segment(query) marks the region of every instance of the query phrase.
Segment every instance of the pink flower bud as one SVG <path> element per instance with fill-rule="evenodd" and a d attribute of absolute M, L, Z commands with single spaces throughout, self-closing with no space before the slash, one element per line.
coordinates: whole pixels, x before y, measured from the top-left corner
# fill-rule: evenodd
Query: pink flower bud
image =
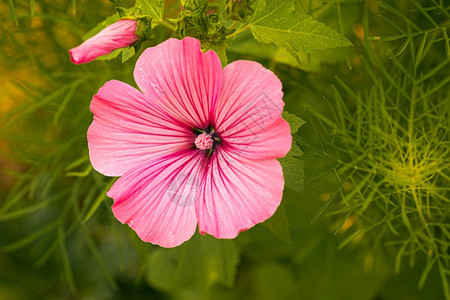
<path fill-rule="evenodd" d="M 76 64 L 86 63 L 94 60 L 99 57 L 110 53 L 116 49 L 127 47 L 135 43 L 140 37 L 135 34 L 137 24 L 137 20 L 126 19 L 122 19 L 108 26 L 94 36 L 90 38 L 77 47 L 70 50 L 71 61 Z"/>

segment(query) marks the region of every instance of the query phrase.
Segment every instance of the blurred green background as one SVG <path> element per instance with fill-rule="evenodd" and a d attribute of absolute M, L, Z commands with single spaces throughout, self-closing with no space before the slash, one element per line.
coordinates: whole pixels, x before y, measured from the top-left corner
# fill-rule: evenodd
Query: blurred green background
<path fill-rule="evenodd" d="M 301 65 L 281 49 L 254 41 L 248 32 L 239 35 L 227 51 L 229 61 L 247 59 L 258 61 L 277 74 L 282 81 L 287 111 L 303 118 L 307 123 L 298 131 L 296 140 L 303 151 L 304 177 L 303 193 L 286 188 L 281 211 L 273 223 L 255 226 L 232 240 L 220 240 L 198 234 L 178 248 L 165 249 L 142 242 L 131 229 L 117 221 L 111 213 L 112 200 L 104 196 L 112 181 L 91 169 L 88 155 L 86 133 L 92 119 L 89 107 L 92 97 L 105 81 L 115 79 L 134 85 L 132 73 L 137 56 L 122 64 L 120 60 L 98 61 L 78 66 L 70 63 L 68 50 L 81 43 L 83 34 L 116 11 L 109 1 L 9 0 L 0 3 L 0 258 L 0 299 L 371 299 L 375 300 L 414 299 L 444 299 L 449 277 L 448 244 L 449 157 L 448 153 L 449 85 L 449 4 L 438 0 L 370 1 L 348 0 L 333 1 L 301 0 L 295 2 L 298 11 L 308 14 L 345 35 L 355 47 L 305 53 Z M 362 133 L 388 131 L 386 141 L 400 137 L 381 125 L 370 127 L 370 122 L 384 121 L 381 113 L 354 126 L 338 108 L 349 112 L 347 117 L 358 119 L 356 112 L 379 111 L 376 107 L 385 107 L 387 115 L 397 120 L 400 126 L 416 121 L 402 115 L 410 112 L 410 91 L 420 95 L 413 117 L 422 120 L 416 136 L 428 136 L 427 144 L 438 145 L 426 153 L 439 154 L 438 167 L 429 177 L 433 178 L 428 207 L 439 210 L 426 216 L 433 233 L 427 236 L 421 231 L 402 230 L 405 220 L 400 217 L 372 226 L 366 215 L 376 220 L 379 208 L 368 207 L 368 214 L 356 213 L 347 196 L 354 190 L 363 197 L 376 189 L 379 177 L 370 178 L 370 182 L 339 179 L 342 175 L 329 158 L 338 152 L 349 165 L 367 167 L 352 155 L 362 150 L 361 144 L 348 148 L 347 138 L 362 128 Z M 381 191 L 386 195 L 400 191 L 409 177 L 401 173 L 392 177 Z M 154 40 L 145 45 L 155 45 L 171 36 L 170 30 L 157 27 Z M 176 18 L 180 5 L 175 1 L 166 1 L 166 16 Z M 430 241 L 439 245 L 439 253 L 426 253 L 419 248 Z M 417 245 L 397 246 L 396 241 L 409 239 L 414 233 L 418 236 Z M 369 147 L 373 156 L 386 160 L 382 149 Z M 386 233 L 390 225 L 397 228 L 398 236 Z M 131 6 L 134 1 L 117 1 L 124 6 Z M 395 99 L 393 105 L 379 99 Z M 381 142 L 372 137 L 371 144 Z"/>

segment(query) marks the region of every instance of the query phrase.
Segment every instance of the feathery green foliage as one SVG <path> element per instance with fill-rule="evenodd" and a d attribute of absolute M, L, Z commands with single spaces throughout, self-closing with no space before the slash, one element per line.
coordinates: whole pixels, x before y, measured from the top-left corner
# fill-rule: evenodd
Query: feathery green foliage
<path fill-rule="evenodd" d="M 317 154 L 331 169 L 326 167 L 318 175 L 335 174 L 336 188 L 314 218 L 314 222 L 323 213 L 330 210 L 331 201 L 338 201 L 330 215 L 338 215 L 336 233 L 349 230 L 339 247 L 367 243 L 383 245 L 396 252 L 395 269 L 399 273 L 406 258 L 411 266 L 418 260 L 427 261 L 418 285 L 423 286 L 431 269 L 436 266 L 440 274 L 442 286 L 446 298 L 450 298 L 448 282 L 450 265 L 448 249 L 450 245 L 449 232 L 450 171 L 449 110 L 450 96 L 448 68 L 450 60 L 443 46 L 447 42 L 444 33 L 448 25 L 440 25 L 429 16 L 440 6 L 425 9 L 413 0 L 413 5 L 434 28 L 424 30 L 397 10 L 384 2 L 380 2 L 381 14 L 384 20 L 388 20 L 385 14 L 391 13 L 400 16 L 405 29 L 399 24 L 389 21 L 395 30 L 400 31 L 401 35 L 371 36 L 366 43 L 367 59 L 363 61 L 365 71 L 368 75 L 369 84 L 365 87 L 356 87 L 346 83 L 342 78 L 336 78 L 338 85 L 334 87 L 334 98 L 325 100 L 329 108 L 326 114 L 308 105 L 309 112 L 315 117 L 314 125 L 320 137 L 320 146 L 314 146 L 298 136 L 298 142 Z M 390 42 L 402 39 L 400 49 L 385 48 L 389 59 L 373 54 L 387 46 L 383 41 Z M 366 22 L 365 33 L 371 32 Z"/>

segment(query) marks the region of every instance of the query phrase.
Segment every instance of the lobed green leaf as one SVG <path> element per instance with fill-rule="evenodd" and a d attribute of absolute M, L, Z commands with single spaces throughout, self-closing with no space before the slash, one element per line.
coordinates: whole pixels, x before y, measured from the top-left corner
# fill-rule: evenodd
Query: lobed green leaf
<path fill-rule="evenodd" d="M 311 16 L 299 13 L 295 9 L 295 4 L 293 1 L 283 0 L 267 1 L 269 0 L 260 0 L 255 2 L 254 7 L 254 14 L 249 25 L 253 36 L 259 41 L 265 43 L 273 43 L 280 47 L 284 48 L 299 61 L 300 52 L 310 52 L 314 50 L 323 50 L 328 48 L 347 47 L 353 44 L 341 34 L 331 28 L 320 22 L 313 20 Z"/>
<path fill-rule="evenodd" d="M 279 238 L 286 243 L 291 244 L 291 234 L 290 232 L 288 218 L 286 213 L 285 200 L 283 199 L 273 216 L 264 222 L 263 225 L 272 232 Z"/>

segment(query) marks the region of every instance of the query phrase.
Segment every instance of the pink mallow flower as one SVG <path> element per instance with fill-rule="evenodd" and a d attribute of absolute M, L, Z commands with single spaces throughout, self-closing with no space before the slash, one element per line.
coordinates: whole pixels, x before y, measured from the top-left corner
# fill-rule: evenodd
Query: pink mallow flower
<path fill-rule="evenodd" d="M 201 234 L 207 233 L 218 238 L 231 238 L 272 216 L 281 202 L 284 185 L 284 180 L 281 166 L 277 159 L 286 155 L 292 145 L 289 124 L 280 116 L 284 105 L 281 82 L 274 74 L 256 62 L 248 61 L 236 61 L 223 68 L 215 51 L 201 52 L 199 41 L 190 37 L 182 40 L 170 39 L 155 47 L 146 49 L 137 61 L 134 76 L 140 91 L 122 82 L 113 80 L 106 83 L 93 98 L 90 109 L 95 116 L 87 135 L 91 162 L 97 171 L 108 176 L 121 176 L 106 194 L 115 200 L 112 208 L 115 218 L 133 228 L 142 240 L 166 247 L 174 247 L 189 239 L 194 234 L 197 224 Z"/>
<path fill-rule="evenodd" d="M 71 61 L 76 64 L 86 63 L 92 61 L 101 56 L 106 55 L 117 49 L 127 47 L 135 43 L 140 38 L 136 33 L 137 20 L 127 19 L 121 19 L 105 28 L 97 34 L 87 40 L 77 47 L 70 50 Z"/>

